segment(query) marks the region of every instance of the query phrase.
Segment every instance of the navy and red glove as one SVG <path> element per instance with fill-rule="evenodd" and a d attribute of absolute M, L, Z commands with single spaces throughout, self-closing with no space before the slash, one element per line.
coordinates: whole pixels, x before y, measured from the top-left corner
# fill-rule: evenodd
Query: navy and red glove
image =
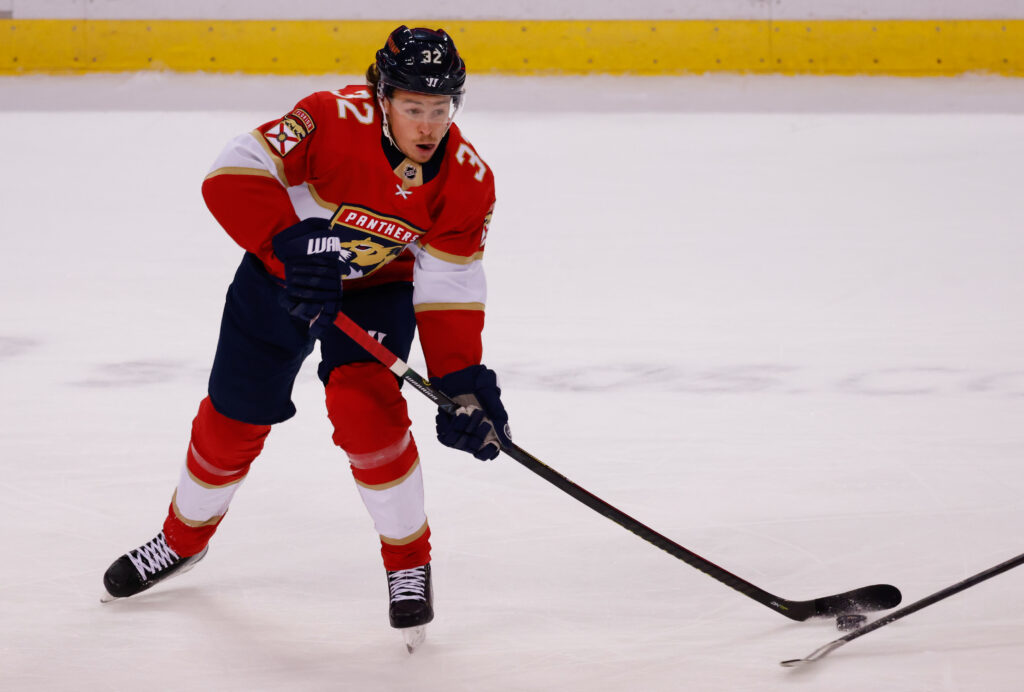
<path fill-rule="evenodd" d="M 285 284 L 281 299 L 282 304 L 292 316 L 308 325 L 312 335 L 318 336 L 330 325 L 340 309 L 342 297 L 342 275 L 347 272 L 347 254 L 340 248 L 340 238 L 332 229 L 329 221 L 321 218 L 308 218 L 280 232 L 272 238 L 273 251 L 285 267 Z"/>
<path fill-rule="evenodd" d="M 495 372 L 482 365 L 474 365 L 430 380 L 433 385 L 461 406 L 453 415 L 439 409 L 436 419 L 437 439 L 444 445 L 471 453 L 476 459 L 487 460 L 497 458 L 501 448 L 512 445 L 507 413 L 500 399 L 501 392 Z"/>

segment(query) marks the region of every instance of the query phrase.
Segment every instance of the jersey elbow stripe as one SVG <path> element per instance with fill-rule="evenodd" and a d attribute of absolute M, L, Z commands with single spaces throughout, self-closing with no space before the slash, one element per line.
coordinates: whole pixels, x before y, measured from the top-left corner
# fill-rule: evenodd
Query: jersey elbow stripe
<path fill-rule="evenodd" d="M 416 313 L 436 311 L 451 310 L 485 311 L 485 304 L 481 302 L 467 302 L 463 303 L 451 302 L 443 303 L 424 303 L 415 305 L 414 309 Z"/>
<path fill-rule="evenodd" d="M 421 272 L 414 274 L 413 306 L 438 305 L 461 305 L 482 306 L 486 303 L 487 295 L 486 285 L 481 274 L 437 274 Z M 463 309 L 479 309 L 475 307 Z"/>
<path fill-rule="evenodd" d="M 331 215 L 333 216 L 334 212 L 337 211 L 338 205 L 328 202 L 321 197 L 315 187 L 312 183 L 306 183 L 307 190 L 314 203 L 326 209 L 331 211 Z"/>
<path fill-rule="evenodd" d="M 302 184 L 286 188 L 293 208 L 299 219 L 314 218 L 312 217 L 330 219 L 334 213 L 334 208 L 325 203 L 316 193 L 312 186 L 307 184 Z"/>
<path fill-rule="evenodd" d="M 483 250 L 479 251 L 468 257 L 448 253 L 437 249 L 429 245 L 423 245 L 422 248 L 426 253 L 438 259 L 455 264 L 463 265 L 470 264 L 475 261 L 481 260 L 483 256 Z"/>
<path fill-rule="evenodd" d="M 283 162 L 280 157 L 276 156 L 272 151 L 262 134 L 258 130 L 254 130 L 249 133 L 260 145 L 266 155 L 275 167 L 279 181 L 287 187 L 289 184 L 288 179 L 285 173 Z"/>
<path fill-rule="evenodd" d="M 206 176 L 206 180 L 223 175 L 245 175 L 265 177 L 276 180 L 275 176 L 263 169 L 239 167 L 222 167 L 211 172 Z"/>
<path fill-rule="evenodd" d="M 222 150 L 208 171 L 207 178 L 225 174 L 256 175 L 266 175 L 280 182 L 279 173 L 275 166 L 272 155 L 259 143 L 264 138 L 254 138 L 253 133 L 246 133 L 234 137 Z"/>

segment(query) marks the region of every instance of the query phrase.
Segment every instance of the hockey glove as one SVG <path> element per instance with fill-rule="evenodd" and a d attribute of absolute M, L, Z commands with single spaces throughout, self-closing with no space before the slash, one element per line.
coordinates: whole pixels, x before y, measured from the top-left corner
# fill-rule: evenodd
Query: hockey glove
<path fill-rule="evenodd" d="M 512 442 L 507 413 L 500 399 L 501 392 L 495 372 L 482 365 L 473 365 L 438 378 L 432 378 L 431 383 L 459 404 L 460 408 L 452 415 L 440 409 L 436 418 L 437 438 L 444 445 L 470 453 L 479 460 L 489 460 L 497 457 L 502 446 L 510 446 Z"/>
<path fill-rule="evenodd" d="M 308 325 L 313 336 L 319 336 L 332 322 L 341 306 L 342 292 L 342 277 L 347 268 L 347 257 L 340 247 L 340 240 L 326 219 L 308 218 L 282 231 L 272 238 L 273 251 L 285 267 L 285 287 L 280 299 L 282 304 L 292 316 Z"/>

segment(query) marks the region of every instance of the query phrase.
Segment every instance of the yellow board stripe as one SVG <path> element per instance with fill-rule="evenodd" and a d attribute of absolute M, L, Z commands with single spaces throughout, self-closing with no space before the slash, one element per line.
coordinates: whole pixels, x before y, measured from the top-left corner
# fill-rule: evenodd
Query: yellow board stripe
<path fill-rule="evenodd" d="M 816 20 L 810 21 L 716 20 L 406 21 L 410 25 L 442 26 L 453 35 L 472 73 L 541 74 L 551 73 L 666 74 L 721 72 L 808 74 L 952 75 L 976 70 L 1024 77 L 1024 20 L 948 20 Z M 0 74 L 43 72 L 111 72 L 156 69 L 162 70 L 273 74 L 362 74 L 396 21 L 262 20 L 32 20 L 0 19 Z"/>

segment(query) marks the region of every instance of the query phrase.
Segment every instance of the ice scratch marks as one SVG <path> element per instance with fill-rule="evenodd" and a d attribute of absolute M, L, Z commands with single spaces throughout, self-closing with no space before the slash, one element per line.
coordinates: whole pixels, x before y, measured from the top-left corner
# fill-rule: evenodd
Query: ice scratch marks
<path fill-rule="evenodd" d="M 113 362 L 95 365 L 85 377 L 69 381 L 70 386 L 105 388 L 142 386 L 182 380 L 201 381 L 207 377 L 208 370 L 177 360 L 142 359 Z M 0 334 L 0 365 L 10 362 L 39 350 L 44 343 L 40 340 L 28 337 Z M 60 362 L 60 368 L 70 367 L 66 355 L 47 353 L 46 358 Z"/>
<path fill-rule="evenodd" d="M 6 360 L 18 357 L 36 348 L 40 344 L 37 340 L 25 337 L 10 336 L 0 335 L 0 361 Z"/>
<path fill-rule="evenodd" d="M 947 367 L 904 367 L 875 369 L 854 374 L 842 380 L 838 388 L 852 393 L 876 396 L 922 396 L 961 393 L 991 393 L 1017 397 L 1024 396 L 1024 370 L 1014 370 L 986 373 Z"/>
<path fill-rule="evenodd" d="M 672 365 L 627 362 L 607 365 L 599 365 L 542 371 L 531 365 L 503 367 L 502 373 L 510 381 L 514 379 L 543 388 L 583 392 L 632 390 L 677 391 L 699 393 L 748 393 L 789 388 L 791 379 L 800 369 L 789 365 L 765 363 L 730 365 L 704 369 L 688 369 Z"/>
<path fill-rule="evenodd" d="M 74 386 L 99 388 L 132 387 L 164 383 L 185 378 L 193 378 L 199 372 L 178 361 L 165 360 L 138 360 L 109 363 L 96 366 L 91 377 L 71 382 Z"/>
<path fill-rule="evenodd" d="M 797 395 L 831 392 L 859 396 L 884 397 L 920 397 L 967 394 L 1013 397 L 1024 397 L 1024 370 L 986 370 L 943 366 L 879 367 L 847 372 L 830 372 L 782 363 L 751 363 L 688 368 L 671 364 L 621 362 L 556 369 L 544 369 L 536 364 L 504 365 L 502 372 L 506 384 L 544 389 L 581 392 L 637 391 L 641 390 L 701 394 L 774 394 Z"/>
<path fill-rule="evenodd" d="M 1002 391 L 1013 396 L 1024 397 L 1024 370 L 1000 372 L 980 377 L 972 381 L 969 386 L 970 390 L 976 392 L 997 392 Z"/>
<path fill-rule="evenodd" d="M 839 385 L 840 389 L 854 393 L 879 396 L 933 395 L 947 389 L 949 384 L 965 374 L 963 370 L 941 367 L 910 367 L 908 368 L 889 368 L 877 369 L 854 374 L 841 381 Z"/>

